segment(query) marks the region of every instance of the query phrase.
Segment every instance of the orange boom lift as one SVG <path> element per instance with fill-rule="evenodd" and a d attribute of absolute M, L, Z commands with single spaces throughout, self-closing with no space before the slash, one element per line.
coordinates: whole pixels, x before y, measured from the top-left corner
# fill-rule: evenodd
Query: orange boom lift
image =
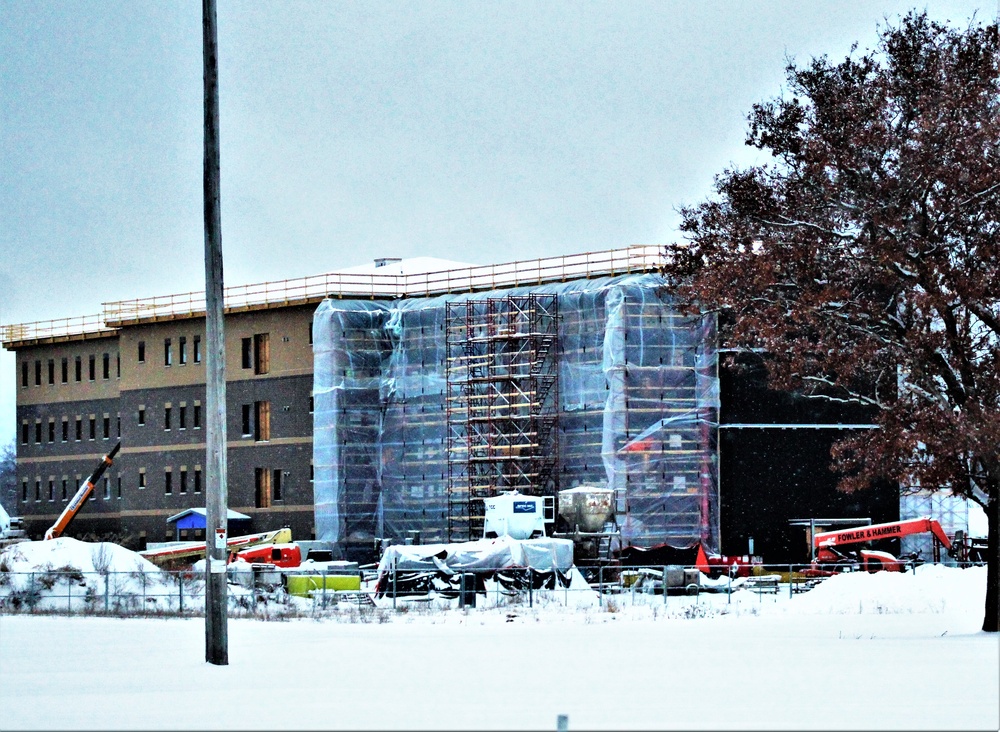
<path fill-rule="evenodd" d="M 817 551 L 815 564 L 841 563 L 848 559 L 836 547 L 883 539 L 889 539 L 922 533 L 931 533 L 934 537 L 934 562 L 940 562 L 940 546 L 951 551 L 951 542 L 938 521 L 928 517 L 919 518 L 818 533 L 813 536 L 813 546 Z M 888 552 L 861 549 L 857 551 L 860 567 L 867 571 L 877 571 L 881 569 L 892 571 L 900 571 L 905 563 Z"/>
<path fill-rule="evenodd" d="M 120 442 L 118 442 L 111 451 L 102 458 L 100 463 L 91 475 L 80 487 L 56 521 L 45 533 L 44 539 L 48 540 L 60 537 L 66 528 L 82 507 L 84 502 L 93 490 L 97 482 L 111 464 L 120 448 Z"/>

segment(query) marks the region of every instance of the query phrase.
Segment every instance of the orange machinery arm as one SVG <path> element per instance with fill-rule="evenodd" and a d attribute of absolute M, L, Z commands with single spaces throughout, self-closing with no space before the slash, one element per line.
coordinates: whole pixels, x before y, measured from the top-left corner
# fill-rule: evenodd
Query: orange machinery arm
<path fill-rule="evenodd" d="M 82 507 L 85 501 L 94 488 L 97 482 L 113 461 L 120 448 L 120 441 L 109 453 L 103 456 L 100 463 L 91 475 L 81 486 L 52 526 L 45 532 L 44 539 L 48 540 L 58 538 Z"/>
<path fill-rule="evenodd" d="M 815 548 L 838 546 L 881 539 L 890 539 L 915 534 L 929 532 L 933 534 L 947 550 L 951 548 L 951 542 L 938 521 L 928 517 L 920 518 L 833 531 L 815 533 L 813 540 Z"/>

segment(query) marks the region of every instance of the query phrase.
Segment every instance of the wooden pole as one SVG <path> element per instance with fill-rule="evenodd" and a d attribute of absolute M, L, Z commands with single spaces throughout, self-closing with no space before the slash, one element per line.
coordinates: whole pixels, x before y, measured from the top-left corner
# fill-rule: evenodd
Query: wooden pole
<path fill-rule="evenodd" d="M 204 206 L 206 294 L 206 546 L 206 662 L 217 665 L 228 665 L 226 558 L 227 520 L 226 386 L 225 371 L 223 264 L 221 241 L 219 123 L 216 0 L 203 0 L 204 128 Z"/>

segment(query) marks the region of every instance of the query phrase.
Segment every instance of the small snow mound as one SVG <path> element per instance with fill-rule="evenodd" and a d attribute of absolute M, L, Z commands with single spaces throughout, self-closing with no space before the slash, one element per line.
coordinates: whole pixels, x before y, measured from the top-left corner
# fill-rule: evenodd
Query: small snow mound
<path fill-rule="evenodd" d="M 160 568 L 137 553 L 117 544 L 106 542 L 85 542 L 69 537 L 61 537 L 53 540 L 24 542 L 10 546 L 0 552 L 0 566 L 11 572 L 31 572 L 65 568 L 70 568 L 85 574 L 99 572 L 131 572 L 160 573 Z"/>
<path fill-rule="evenodd" d="M 796 610 L 802 612 L 840 614 L 885 614 L 940 613 L 956 609 L 955 604 L 960 603 L 963 607 L 970 602 L 981 604 L 984 600 L 986 582 L 985 567 L 960 568 L 928 564 L 917 568 L 915 572 L 895 572 L 883 571 L 874 573 L 856 572 L 841 574 L 828 578 L 804 596 L 796 599 Z"/>

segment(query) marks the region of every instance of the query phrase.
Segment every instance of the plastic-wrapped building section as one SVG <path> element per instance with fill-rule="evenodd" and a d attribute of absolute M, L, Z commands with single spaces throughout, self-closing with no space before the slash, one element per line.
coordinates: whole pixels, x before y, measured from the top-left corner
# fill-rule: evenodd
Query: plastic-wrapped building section
<path fill-rule="evenodd" d="M 456 449 L 455 434 L 465 435 L 471 396 L 456 410 L 455 360 L 462 350 L 461 328 L 456 328 L 456 303 L 470 302 L 469 312 L 484 308 L 518 309 L 534 295 L 558 305 L 554 339 L 537 340 L 533 360 L 523 373 L 533 375 L 532 387 L 515 386 L 529 396 L 541 383 L 556 402 L 552 416 L 534 415 L 535 425 L 553 425 L 558 434 L 542 450 L 535 441 L 536 458 L 544 458 L 546 448 L 558 453 L 539 484 L 519 490 L 547 494 L 582 485 L 614 488 L 617 523 L 624 545 L 687 548 L 701 543 L 710 551 L 718 551 L 719 511 L 716 431 L 719 402 L 715 318 L 680 315 L 661 276 L 640 274 L 436 297 L 387 300 L 324 299 L 314 315 L 314 488 L 317 538 L 338 542 L 341 547 L 385 538 L 399 544 L 415 531 L 424 543 L 454 541 L 454 520 L 461 504 L 461 476 L 469 475 L 470 455 L 506 453 L 492 469 L 476 474 L 497 477 L 494 490 L 504 490 L 505 463 L 529 444 L 540 428 L 516 431 L 528 441 L 518 444 L 502 426 L 481 434 L 500 436 L 505 445 Z M 487 353 L 470 341 L 484 333 L 478 325 L 466 327 L 469 354 Z M 505 345 L 477 358 L 511 358 Z M 554 384 L 537 377 L 551 359 Z M 505 362 L 503 373 L 522 373 Z"/>

